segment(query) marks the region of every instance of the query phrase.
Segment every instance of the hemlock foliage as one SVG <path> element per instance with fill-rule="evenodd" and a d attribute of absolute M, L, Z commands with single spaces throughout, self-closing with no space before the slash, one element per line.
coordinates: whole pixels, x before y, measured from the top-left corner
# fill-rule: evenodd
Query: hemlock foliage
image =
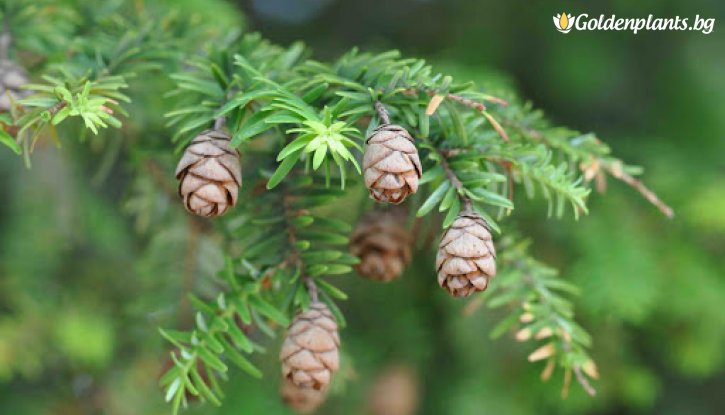
<path fill-rule="evenodd" d="M 529 361 L 544 361 L 542 378 L 561 368 L 566 389 L 571 378 L 593 394 L 597 368 L 588 351 L 594 338 L 576 322 L 571 297 L 580 294 L 576 286 L 530 256 L 524 230 L 516 229 L 515 190 L 547 201 L 547 216 L 585 215 L 593 183 L 607 175 L 633 186 L 666 212 L 667 208 L 632 176 L 641 170 L 616 159 L 596 136 L 551 125 L 539 111 L 511 96 L 501 96 L 441 73 L 421 59 L 403 57 L 396 50 L 376 53 L 351 50 L 335 60 L 321 63 L 301 42 L 285 47 L 269 43 L 259 34 L 217 26 L 206 19 L 185 17 L 158 5 L 140 9 L 129 2 L 52 2 L 22 1 L 5 4 L 2 13 L 13 39 L 9 58 L 27 63 L 33 81 L 24 87 L 33 94 L 16 102 L 10 114 L 3 114 L 2 144 L 21 151 L 29 166 L 36 163 L 33 150 L 50 142 L 69 147 L 81 142 L 100 154 L 96 183 L 103 183 L 110 165 L 123 154 L 127 160 L 129 183 L 123 209 L 135 219 L 137 236 L 147 244 L 138 267 L 149 274 L 162 271 L 182 279 L 179 327 L 166 318 L 159 333 L 180 353 L 171 352 L 172 365 L 159 380 L 175 413 L 193 395 L 218 406 L 224 403 L 223 383 L 233 365 L 255 378 L 264 376 L 253 354 L 275 352 L 265 337 L 251 336 L 247 327 L 274 338 L 311 299 L 303 277 L 313 279 L 341 326 L 345 327 L 344 300 L 356 294 L 340 289 L 338 280 L 351 272 L 358 259 L 347 252 L 352 216 L 338 211 L 364 197 L 360 162 L 365 139 L 380 122 L 373 103 L 383 102 L 395 123 L 405 126 L 416 139 L 424 170 L 419 193 L 406 203 L 421 235 L 448 226 L 460 211 L 466 197 L 497 233 L 499 273 L 485 293 L 471 300 L 466 312 L 485 313 L 488 308 L 505 308 L 490 336 L 512 333 L 517 340 L 530 342 Z M 244 181 L 237 205 L 224 217 L 209 220 L 187 217 L 175 195 L 172 167 L 180 152 L 198 133 L 213 126 L 221 117 L 242 157 Z M 162 299 L 170 297 L 159 282 L 147 281 L 136 309 L 151 313 L 171 306 Z M 419 242 L 418 255 L 427 256 L 435 247 Z M 30 371 L 19 363 L 7 375 Z M 428 275 L 417 275 L 436 285 L 432 266 Z M 26 30 L 29 24 L 44 30 Z"/>

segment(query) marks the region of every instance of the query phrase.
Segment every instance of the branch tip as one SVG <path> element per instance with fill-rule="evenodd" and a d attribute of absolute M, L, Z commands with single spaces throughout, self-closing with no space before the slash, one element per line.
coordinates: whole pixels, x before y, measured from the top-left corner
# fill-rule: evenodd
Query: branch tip
<path fill-rule="evenodd" d="M 584 375 L 581 370 L 580 366 L 574 366 L 573 369 L 578 382 L 589 396 L 593 397 L 596 396 L 596 391 L 591 385 L 588 380 Z"/>

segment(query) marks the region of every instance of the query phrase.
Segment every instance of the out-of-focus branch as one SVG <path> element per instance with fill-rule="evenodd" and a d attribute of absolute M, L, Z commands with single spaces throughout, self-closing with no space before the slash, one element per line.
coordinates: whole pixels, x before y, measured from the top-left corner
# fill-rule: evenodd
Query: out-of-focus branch
<path fill-rule="evenodd" d="M 188 296 L 192 291 L 196 275 L 196 271 L 198 242 L 201 231 L 198 221 L 191 217 L 188 221 L 188 233 L 180 291 L 180 298 L 178 315 L 179 321 L 179 327 L 186 328 L 191 321 L 192 317 L 192 308 Z"/>
<path fill-rule="evenodd" d="M 599 157 L 592 156 L 593 160 L 599 165 L 608 173 L 613 177 L 623 182 L 636 190 L 648 201 L 660 210 L 667 218 L 674 218 L 674 210 L 664 202 L 651 190 L 642 182 L 629 174 L 623 171 L 621 163 L 609 161 Z M 547 143 L 551 143 L 541 131 L 517 124 L 516 127 L 522 131 L 526 135 L 532 139 Z"/>
<path fill-rule="evenodd" d="M 674 218 L 674 212 L 672 208 L 661 200 L 654 192 L 645 186 L 643 182 L 637 179 L 623 171 L 620 163 L 611 163 L 605 162 L 599 159 L 599 161 L 608 173 L 615 178 L 625 183 L 639 192 L 643 197 L 660 210 L 663 214 L 669 218 Z"/>

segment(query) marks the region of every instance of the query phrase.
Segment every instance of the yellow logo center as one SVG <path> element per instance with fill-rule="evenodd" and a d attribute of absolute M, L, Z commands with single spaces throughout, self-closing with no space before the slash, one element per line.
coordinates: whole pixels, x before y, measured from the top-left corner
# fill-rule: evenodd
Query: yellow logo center
<path fill-rule="evenodd" d="M 569 21 L 568 17 L 566 13 L 562 13 L 559 19 L 559 24 L 561 29 L 567 29 L 568 27 Z"/>

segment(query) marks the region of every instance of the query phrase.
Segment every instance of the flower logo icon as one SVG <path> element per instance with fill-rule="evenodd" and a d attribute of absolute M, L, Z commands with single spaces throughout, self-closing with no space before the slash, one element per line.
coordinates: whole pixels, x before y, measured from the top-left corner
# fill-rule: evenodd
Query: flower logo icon
<path fill-rule="evenodd" d="M 568 33 L 572 28 L 574 24 L 573 15 L 568 15 L 564 12 L 553 17 L 554 24 L 557 30 L 563 33 Z"/>

